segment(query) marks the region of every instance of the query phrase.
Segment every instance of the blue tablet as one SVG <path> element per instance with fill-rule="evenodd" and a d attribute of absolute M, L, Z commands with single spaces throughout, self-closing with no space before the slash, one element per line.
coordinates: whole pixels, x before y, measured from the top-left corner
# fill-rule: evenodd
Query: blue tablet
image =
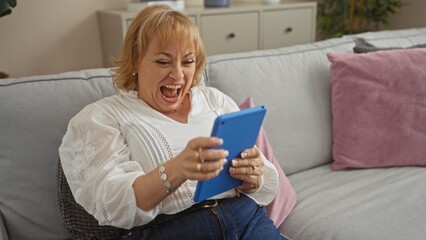
<path fill-rule="evenodd" d="M 256 141 L 266 112 L 266 106 L 259 106 L 257 107 L 251 108 L 218 116 L 215 120 L 211 136 L 219 137 L 223 139 L 223 145 L 214 148 L 228 150 L 229 154 L 227 158 L 228 162 L 224 165 L 224 169 L 216 177 L 206 181 L 200 181 L 198 182 L 194 198 L 194 202 L 199 202 L 239 186 L 243 183 L 241 180 L 231 177 L 229 170 L 232 159 L 240 157 L 240 153 L 246 149 L 254 147 Z"/>

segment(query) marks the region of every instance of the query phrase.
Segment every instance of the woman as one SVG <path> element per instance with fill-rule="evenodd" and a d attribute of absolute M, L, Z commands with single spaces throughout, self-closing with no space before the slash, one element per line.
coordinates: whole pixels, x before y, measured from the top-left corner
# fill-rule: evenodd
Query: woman
<path fill-rule="evenodd" d="M 105 98 L 87 106 L 71 120 L 59 151 L 64 172 L 76 201 L 98 220 L 100 225 L 110 225 L 123 229 L 123 239 L 242 239 L 282 239 L 263 207 L 274 199 L 278 183 L 277 172 L 273 165 L 266 160 L 257 148 L 247 149 L 241 153 L 241 158 L 233 159 L 229 170 L 232 176 L 244 181 L 237 191 L 228 191 L 198 204 L 193 201 L 197 181 L 210 179 L 218 175 L 226 162 L 227 150 L 209 148 L 221 145 L 223 140 L 209 136 L 215 118 L 219 115 L 239 110 L 237 106 L 231 99 L 215 89 L 198 86 L 205 63 L 205 54 L 197 28 L 186 16 L 165 6 L 155 5 L 141 11 L 129 26 L 121 55 L 115 62 L 118 68 L 114 69 L 114 85 L 120 90 L 119 94 Z"/>

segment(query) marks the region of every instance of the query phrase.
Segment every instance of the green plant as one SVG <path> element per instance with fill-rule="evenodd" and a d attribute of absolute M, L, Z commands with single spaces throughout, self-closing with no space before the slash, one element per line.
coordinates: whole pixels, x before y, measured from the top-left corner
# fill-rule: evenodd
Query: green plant
<path fill-rule="evenodd" d="M 14 8 L 17 4 L 16 0 L 0 0 L 0 17 L 2 17 L 11 13 L 12 11 L 11 7 L 12 8 Z"/>
<path fill-rule="evenodd" d="M 403 6 L 408 5 L 408 3 L 397 0 L 323 0 L 318 5 L 318 28 L 322 36 L 326 38 L 339 37 L 345 34 L 357 33 L 372 30 L 377 30 L 382 26 L 388 26 L 390 16 Z"/>
<path fill-rule="evenodd" d="M 11 8 L 15 7 L 17 4 L 16 0 L 0 0 L 0 17 L 2 17 L 11 13 L 12 12 Z M 0 79 L 4 78 L 8 78 L 9 76 L 9 74 L 0 71 Z"/>

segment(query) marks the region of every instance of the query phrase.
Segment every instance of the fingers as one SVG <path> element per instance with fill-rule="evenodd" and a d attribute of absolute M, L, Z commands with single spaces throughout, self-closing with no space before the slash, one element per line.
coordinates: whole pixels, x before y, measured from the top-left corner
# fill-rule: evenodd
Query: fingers
<path fill-rule="evenodd" d="M 228 151 L 220 149 L 205 149 L 199 151 L 199 158 L 195 166 L 195 171 L 198 172 L 207 173 L 215 171 L 219 169 L 220 171 L 222 170 L 224 165 L 227 161 L 226 158 L 229 154 Z"/>
<path fill-rule="evenodd" d="M 195 164 L 193 174 L 192 174 L 190 179 L 195 180 L 207 180 L 217 176 L 223 169 L 224 164 L 226 163 L 226 159 L 219 159 L 221 160 L 206 161 L 202 162 L 198 162 Z"/>
<path fill-rule="evenodd" d="M 252 148 L 246 150 L 241 153 L 241 158 L 237 158 L 232 160 L 232 166 L 230 169 L 231 174 L 235 174 L 236 175 L 240 174 L 249 175 L 262 175 L 263 173 L 263 169 L 264 163 L 257 148 Z"/>
<path fill-rule="evenodd" d="M 221 149 L 210 149 L 213 147 L 220 146 L 223 142 L 223 140 L 215 137 L 201 137 L 190 140 L 188 143 L 186 150 L 185 165 L 188 170 L 186 173 L 187 178 L 193 180 L 207 180 L 212 178 L 218 175 L 226 162 L 225 158 L 229 155 L 228 151 Z"/>
<path fill-rule="evenodd" d="M 191 149 L 195 150 L 209 148 L 219 146 L 222 144 L 223 144 L 223 140 L 219 138 L 215 137 L 199 137 L 189 141 L 187 146 Z"/>
<path fill-rule="evenodd" d="M 260 152 L 258 148 L 254 147 L 249 149 L 244 150 L 241 154 L 241 158 L 243 159 L 250 158 L 255 158 L 260 157 Z"/>
<path fill-rule="evenodd" d="M 220 149 L 205 149 L 201 151 L 200 151 L 199 155 L 201 160 L 213 160 L 222 159 L 226 158 L 229 154 L 230 153 L 226 150 Z"/>
<path fill-rule="evenodd" d="M 237 158 L 232 160 L 232 165 L 229 170 L 232 177 L 242 180 L 243 184 L 238 188 L 243 191 L 248 190 L 257 189 L 260 181 L 264 172 L 264 163 L 257 148 L 252 148 L 246 150 L 241 153 L 241 158 Z"/>
<path fill-rule="evenodd" d="M 263 168 L 257 167 L 234 167 L 234 164 L 231 168 L 230 166 L 230 173 L 232 176 L 237 175 L 250 175 L 259 176 L 263 175 L 264 171 Z"/>
<path fill-rule="evenodd" d="M 233 159 L 232 162 L 232 167 L 234 167 L 237 172 L 237 173 L 244 174 L 255 174 L 257 175 L 262 173 L 259 173 L 259 170 L 263 169 L 264 165 L 263 159 L 259 158 L 251 158 L 249 159 Z"/>
<path fill-rule="evenodd" d="M 215 160 L 222 159 L 226 158 L 229 154 L 229 152 L 225 150 L 221 149 L 207 149 L 211 147 L 220 146 L 223 142 L 223 140 L 219 138 L 213 137 L 201 137 L 191 140 L 188 144 L 189 148 L 192 150 L 193 154 L 193 160 L 203 163 L 206 160 Z M 195 168 L 198 170 L 199 167 Z"/>

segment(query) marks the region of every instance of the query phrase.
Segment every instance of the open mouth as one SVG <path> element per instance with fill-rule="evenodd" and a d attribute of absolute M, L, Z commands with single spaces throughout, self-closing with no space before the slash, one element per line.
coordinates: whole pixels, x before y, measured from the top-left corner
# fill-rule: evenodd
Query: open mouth
<path fill-rule="evenodd" d="M 174 100 L 179 98 L 182 87 L 182 85 L 164 85 L 160 87 L 160 90 L 164 98 L 165 98 L 168 100 Z"/>

